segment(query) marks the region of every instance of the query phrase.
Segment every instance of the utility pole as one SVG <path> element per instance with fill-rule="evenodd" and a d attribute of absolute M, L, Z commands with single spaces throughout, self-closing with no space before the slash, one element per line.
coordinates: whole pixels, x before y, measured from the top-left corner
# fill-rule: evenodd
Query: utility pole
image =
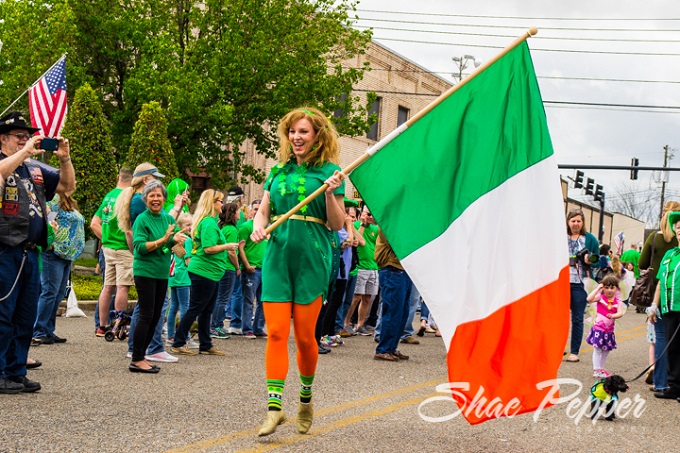
<path fill-rule="evenodd" d="M 665 190 L 666 182 L 665 175 L 665 171 L 662 175 L 661 194 L 660 211 L 659 218 L 660 222 L 663 215 L 663 211 L 665 199 Z M 664 155 L 664 162 L 663 167 L 665 168 L 667 167 L 668 155 L 669 146 L 667 145 L 663 147 L 665 152 Z"/>

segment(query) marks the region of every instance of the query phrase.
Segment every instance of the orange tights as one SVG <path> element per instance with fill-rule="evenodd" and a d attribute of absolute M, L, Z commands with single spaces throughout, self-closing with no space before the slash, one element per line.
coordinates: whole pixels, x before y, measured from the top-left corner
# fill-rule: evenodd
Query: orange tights
<path fill-rule="evenodd" d="M 285 380 L 287 375 L 289 366 L 288 347 L 291 313 L 293 318 L 294 337 L 297 347 L 297 360 L 299 373 L 304 376 L 314 376 L 318 359 L 318 347 L 315 336 L 315 327 L 322 304 L 322 298 L 320 296 L 310 304 L 305 305 L 288 302 L 264 302 L 263 306 L 268 336 L 265 356 L 266 374 L 267 379 Z"/>

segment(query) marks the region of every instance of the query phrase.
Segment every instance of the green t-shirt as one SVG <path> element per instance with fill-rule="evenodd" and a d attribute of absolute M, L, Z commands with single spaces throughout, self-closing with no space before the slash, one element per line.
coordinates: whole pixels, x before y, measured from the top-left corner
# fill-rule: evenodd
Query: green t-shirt
<path fill-rule="evenodd" d="M 192 257 L 188 267 L 188 271 L 213 281 L 219 281 L 223 277 L 227 267 L 228 256 L 226 250 L 213 254 L 206 254 L 205 248 L 228 243 L 220 230 L 218 224 L 217 217 L 207 216 L 200 221 L 193 240 Z"/>
<path fill-rule="evenodd" d="M 169 277 L 171 254 L 170 250 L 174 243 L 172 238 L 162 247 L 160 247 L 150 252 L 146 248 L 146 243 L 155 241 L 163 237 L 167 230 L 169 225 L 175 225 L 175 231 L 179 231 L 174 218 L 165 212 L 154 214 L 146 210 L 137 217 L 132 229 L 133 233 L 133 275 L 135 276 L 159 279 L 168 279 Z"/>
<path fill-rule="evenodd" d="M 357 246 L 358 258 L 358 262 L 357 269 L 366 270 L 378 270 L 379 268 L 375 260 L 374 254 L 376 241 L 378 236 L 378 225 L 369 224 L 364 228 L 363 237 L 365 240 L 365 246 Z M 357 231 L 360 229 L 361 221 L 355 222 L 355 227 Z"/>
<path fill-rule="evenodd" d="M 238 241 L 245 240 L 244 251 L 250 265 L 251 266 L 260 269 L 262 269 L 263 260 L 268 241 L 266 240 L 259 243 L 255 243 L 249 238 L 253 231 L 253 220 L 252 219 L 243 223 L 238 231 Z M 243 268 L 243 263 L 241 263 L 241 267 Z"/>
<path fill-rule="evenodd" d="M 237 228 L 233 225 L 226 225 L 222 227 L 221 231 L 225 238 L 227 243 L 233 243 L 238 242 L 238 232 Z M 236 267 L 232 263 L 227 255 L 227 270 L 236 271 Z"/>
<path fill-rule="evenodd" d="M 173 253 L 174 261 L 174 267 L 171 268 L 171 273 L 168 284 L 169 287 L 178 287 L 191 286 L 191 281 L 188 274 L 188 268 L 186 261 L 191 259 L 192 242 L 191 238 L 187 238 L 184 244 L 184 246 L 186 253 L 184 257 L 180 258 Z"/>
<path fill-rule="evenodd" d="M 657 278 L 660 284 L 660 303 L 659 307 L 662 315 L 671 312 L 680 312 L 680 247 L 676 247 L 666 252 L 661 261 L 660 268 L 657 274 Z"/>
<path fill-rule="evenodd" d="M 94 214 L 102 220 L 102 246 L 115 250 L 127 250 L 128 248 L 124 232 L 119 229 L 116 217 L 114 215 L 114 206 L 117 199 L 123 189 L 119 188 L 115 188 L 105 196 L 102 203 Z"/>

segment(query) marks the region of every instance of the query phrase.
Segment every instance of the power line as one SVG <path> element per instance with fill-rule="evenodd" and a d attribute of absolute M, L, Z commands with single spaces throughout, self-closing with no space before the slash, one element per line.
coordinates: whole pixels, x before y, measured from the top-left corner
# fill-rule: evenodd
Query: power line
<path fill-rule="evenodd" d="M 391 14 L 415 16 L 457 17 L 472 18 L 498 19 L 537 20 L 573 21 L 680 21 L 680 19 L 672 18 L 586 18 L 576 18 L 554 17 L 519 16 L 504 16 L 482 15 L 449 14 L 437 13 L 414 12 L 398 11 L 389 11 L 366 9 L 358 8 L 356 12 L 365 12 L 385 14 Z"/>
<path fill-rule="evenodd" d="M 630 108 L 610 108 L 591 106 L 580 106 L 558 105 L 545 105 L 546 108 L 557 109 L 570 109 L 593 110 L 608 111 L 625 112 L 648 113 L 678 114 L 680 114 L 680 111 L 670 111 L 650 110 Z"/>
<path fill-rule="evenodd" d="M 614 42 L 657 43 L 680 43 L 680 40 L 660 39 L 638 39 L 616 38 L 596 38 L 574 37 L 535 36 L 537 40 L 579 41 L 600 42 Z M 456 35 L 483 37 L 512 39 L 517 36 L 509 35 L 490 34 L 480 33 L 460 32 L 433 30 L 420 30 L 399 28 L 387 27 L 376 27 L 356 25 L 353 28 L 365 29 L 394 31 L 437 34 Z"/>
<path fill-rule="evenodd" d="M 643 105 L 633 104 L 620 104 L 602 103 L 582 102 L 556 101 L 544 100 L 543 105 L 566 106 L 589 107 L 627 108 L 639 110 L 636 109 L 652 109 L 677 110 L 677 112 L 664 112 L 667 113 L 680 113 L 680 106 Z M 437 97 L 441 94 L 422 93 L 399 91 L 378 90 L 360 89 L 353 89 L 354 92 L 371 92 L 383 94 L 393 94 L 415 96 L 422 96 Z M 657 110 L 653 110 L 653 112 L 657 112 Z"/>
<path fill-rule="evenodd" d="M 476 28 L 509 29 L 517 30 L 525 27 L 514 25 L 473 24 L 459 23 L 428 22 L 387 19 L 364 18 L 356 18 L 360 21 L 384 22 L 416 25 L 462 27 Z M 631 28 L 605 28 L 599 27 L 595 28 L 575 27 L 546 27 L 539 27 L 539 30 L 547 30 L 576 31 L 581 32 L 585 31 L 604 32 L 650 32 L 657 33 L 661 32 L 676 33 L 680 31 L 680 29 L 653 29 Z"/>
<path fill-rule="evenodd" d="M 631 79 L 605 78 L 583 77 L 555 76 L 545 76 L 537 75 L 537 78 L 542 79 L 567 80 L 584 81 L 609 82 L 638 83 L 650 83 L 673 84 L 680 84 L 680 80 L 653 80 Z M 374 72 L 383 71 L 399 73 L 419 73 L 436 74 L 451 75 L 458 74 L 458 72 L 448 71 L 441 71 L 421 69 L 406 69 L 384 68 L 375 68 L 371 67 L 369 72 Z M 350 68 L 349 66 L 345 66 L 345 68 Z"/>
<path fill-rule="evenodd" d="M 587 106 L 615 107 L 628 108 L 655 109 L 667 109 L 676 110 L 680 111 L 680 106 L 661 106 L 647 105 L 625 104 L 598 103 L 575 102 L 559 101 L 547 101 L 543 100 L 544 104 L 566 105 Z"/>
<path fill-rule="evenodd" d="M 584 54 L 615 55 L 642 56 L 669 56 L 676 57 L 680 56 L 680 53 L 662 53 L 640 52 L 597 51 L 591 50 L 546 49 L 531 48 L 532 52 L 536 51 Z M 403 42 L 420 44 L 435 45 L 456 46 L 482 48 L 499 49 L 499 50 L 503 48 L 502 46 L 496 46 L 475 44 L 427 41 L 402 39 L 397 38 L 377 37 L 372 38 L 379 41 L 386 41 Z"/>

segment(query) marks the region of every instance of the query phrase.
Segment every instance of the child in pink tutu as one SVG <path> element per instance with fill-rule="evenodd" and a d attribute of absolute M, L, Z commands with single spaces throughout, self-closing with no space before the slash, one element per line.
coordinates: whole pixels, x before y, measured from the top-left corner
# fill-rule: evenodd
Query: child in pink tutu
<path fill-rule="evenodd" d="M 588 295 L 587 300 L 590 303 L 595 303 L 596 314 L 594 319 L 594 323 L 586 340 L 587 343 L 593 346 L 593 361 L 594 377 L 602 378 L 610 376 L 605 367 L 605 363 L 609 352 L 617 347 L 614 332 L 615 320 L 622 317 L 624 313 L 624 305 L 618 296 L 619 286 L 619 280 L 614 274 L 609 274 L 604 277 L 599 285 Z"/>

